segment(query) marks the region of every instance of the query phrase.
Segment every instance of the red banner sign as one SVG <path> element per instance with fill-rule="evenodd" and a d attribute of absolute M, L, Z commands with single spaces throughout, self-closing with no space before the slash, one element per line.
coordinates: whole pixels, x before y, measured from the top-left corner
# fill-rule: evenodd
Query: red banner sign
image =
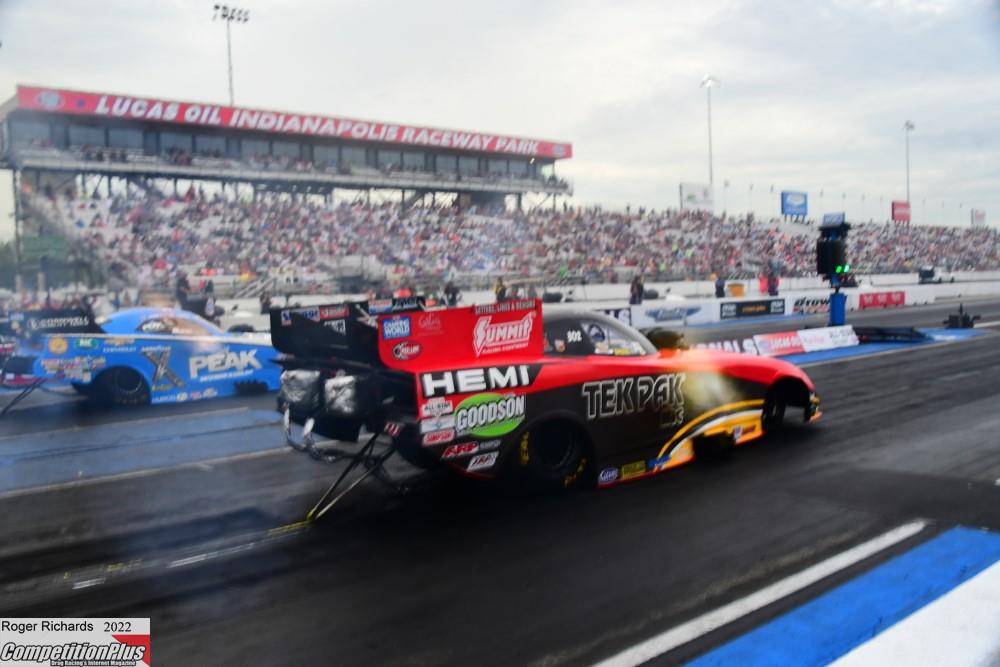
<path fill-rule="evenodd" d="M 260 131 L 284 134 L 359 140 L 411 146 L 442 148 L 462 151 L 560 159 L 572 157 L 572 144 L 474 132 L 432 128 L 309 114 L 288 113 L 217 105 L 33 87 L 18 85 L 18 108 L 39 111 L 182 124 L 225 129 Z"/>
<path fill-rule="evenodd" d="M 905 305 L 905 291 L 899 290 L 898 291 L 876 292 L 863 292 L 859 294 L 859 310 L 870 309 L 896 307 Z"/>
<path fill-rule="evenodd" d="M 892 215 L 892 220 L 898 222 L 911 222 L 911 214 L 910 203 L 906 201 L 893 201 L 891 205 Z"/>

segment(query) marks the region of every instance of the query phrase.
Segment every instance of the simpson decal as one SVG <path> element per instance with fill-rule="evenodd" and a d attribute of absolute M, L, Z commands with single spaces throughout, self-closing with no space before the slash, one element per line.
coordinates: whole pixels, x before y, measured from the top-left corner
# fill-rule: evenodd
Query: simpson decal
<path fill-rule="evenodd" d="M 684 419 L 684 399 L 682 387 L 686 376 L 680 372 L 655 376 L 642 376 L 619 378 L 601 381 L 587 382 L 582 385 L 581 393 L 585 400 L 588 420 L 600 419 L 632 414 L 646 410 L 660 414 L 660 426 L 668 426 L 680 424 Z"/>
<path fill-rule="evenodd" d="M 486 438 L 494 438 L 511 432 L 524 420 L 526 399 L 524 396 L 484 393 L 469 397 L 458 405 L 455 412 L 455 428 L 457 436 L 469 435 Z"/>

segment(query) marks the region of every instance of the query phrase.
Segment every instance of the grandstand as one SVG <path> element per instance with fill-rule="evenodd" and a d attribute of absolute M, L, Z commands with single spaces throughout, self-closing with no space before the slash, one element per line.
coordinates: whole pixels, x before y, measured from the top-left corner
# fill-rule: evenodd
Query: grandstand
<path fill-rule="evenodd" d="M 487 286 L 498 275 L 536 278 L 548 282 L 622 282 L 641 272 L 649 280 L 702 280 L 713 274 L 742 280 L 773 271 L 787 277 L 814 275 L 815 228 L 808 223 L 719 215 L 697 210 L 631 210 L 623 212 L 555 205 L 557 196 L 572 194 L 569 185 L 554 175 L 554 164 L 573 155 L 569 144 L 332 118 L 20 86 L 17 96 L 0 107 L 1 166 L 13 170 L 23 265 L 29 272 L 41 268 L 41 257 L 97 272 L 101 284 L 169 290 L 181 273 L 211 282 L 221 295 L 256 296 L 266 292 L 353 292 L 404 284 L 436 291 L 449 280 L 464 288 Z M 1000 265 L 1000 243 L 996 230 L 864 223 L 851 229 L 850 258 L 859 273 L 914 273 L 923 263 L 959 270 L 996 270 Z M 554 205 L 521 207 L 521 196 L 530 193 Z M 372 192 L 394 192 L 394 198 L 369 199 Z M 335 200 L 334 189 L 353 193 Z"/>
<path fill-rule="evenodd" d="M 525 194 L 534 193 L 555 206 L 558 196 L 573 194 L 570 184 L 555 175 L 556 161 L 572 157 L 572 144 L 487 133 L 442 129 L 320 115 L 283 112 L 21 85 L 15 96 L 0 106 L 0 167 L 14 171 L 15 200 L 20 192 L 94 192 L 102 185 L 109 199 L 121 182 L 147 192 L 162 192 L 164 180 L 177 196 L 179 182 L 217 182 L 237 193 L 250 191 L 252 197 L 269 192 L 318 195 L 330 203 L 336 190 L 358 193 L 370 204 L 372 192 L 396 191 L 404 208 L 415 204 L 436 205 L 439 195 L 461 207 L 504 206 L 510 196 L 518 209 Z M 17 223 L 37 218 L 37 211 L 16 211 Z"/>

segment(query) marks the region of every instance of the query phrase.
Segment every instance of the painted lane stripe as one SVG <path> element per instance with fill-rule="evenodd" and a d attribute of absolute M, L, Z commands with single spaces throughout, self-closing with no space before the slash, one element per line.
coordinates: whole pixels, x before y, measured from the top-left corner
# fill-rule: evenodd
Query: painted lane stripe
<path fill-rule="evenodd" d="M 659 634 L 598 663 L 598 667 L 633 667 L 644 663 L 767 606 L 918 534 L 927 526 L 925 521 L 914 521 L 897 527 L 887 532 L 818 563 L 749 595 Z"/>
<path fill-rule="evenodd" d="M 833 663 L 837 667 L 866 667 L 872 665 L 947 665 L 955 667 L 1000 664 L 1000 566 L 998 562 L 945 595 L 863 644 Z"/>
<path fill-rule="evenodd" d="M 960 527 L 950 530 L 750 632 L 715 649 L 688 664 L 698 667 L 722 665 L 826 665 L 839 658 L 991 566 L 1000 560 L 1000 534 Z"/>

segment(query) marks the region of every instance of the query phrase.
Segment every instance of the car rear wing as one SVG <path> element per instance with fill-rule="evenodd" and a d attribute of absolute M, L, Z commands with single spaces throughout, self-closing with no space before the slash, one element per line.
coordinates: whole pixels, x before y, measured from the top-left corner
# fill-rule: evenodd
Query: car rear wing
<path fill-rule="evenodd" d="M 404 299 L 346 302 L 303 307 L 277 308 L 270 311 L 271 344 L 278 350 L 302 362 L 315 361 L 334 361 L 346 365 L 380 366 L 378 350 L 378 313 L 394 314 L 421 311 L 426 305 L 422 296 Z"/>
<path fill-rule="evenodd" d="M 480 365 L 490 365 L 515 359 L 536 358 L 543 356 L 544 340 L 541 301 L 537 299 L 519 299 L 497 303 L 422 312 L 385 314 L 378 317 L 378 352 L 381 363 L 395 370 L 415 372 L 428 368 L 457 368 Z"/>

